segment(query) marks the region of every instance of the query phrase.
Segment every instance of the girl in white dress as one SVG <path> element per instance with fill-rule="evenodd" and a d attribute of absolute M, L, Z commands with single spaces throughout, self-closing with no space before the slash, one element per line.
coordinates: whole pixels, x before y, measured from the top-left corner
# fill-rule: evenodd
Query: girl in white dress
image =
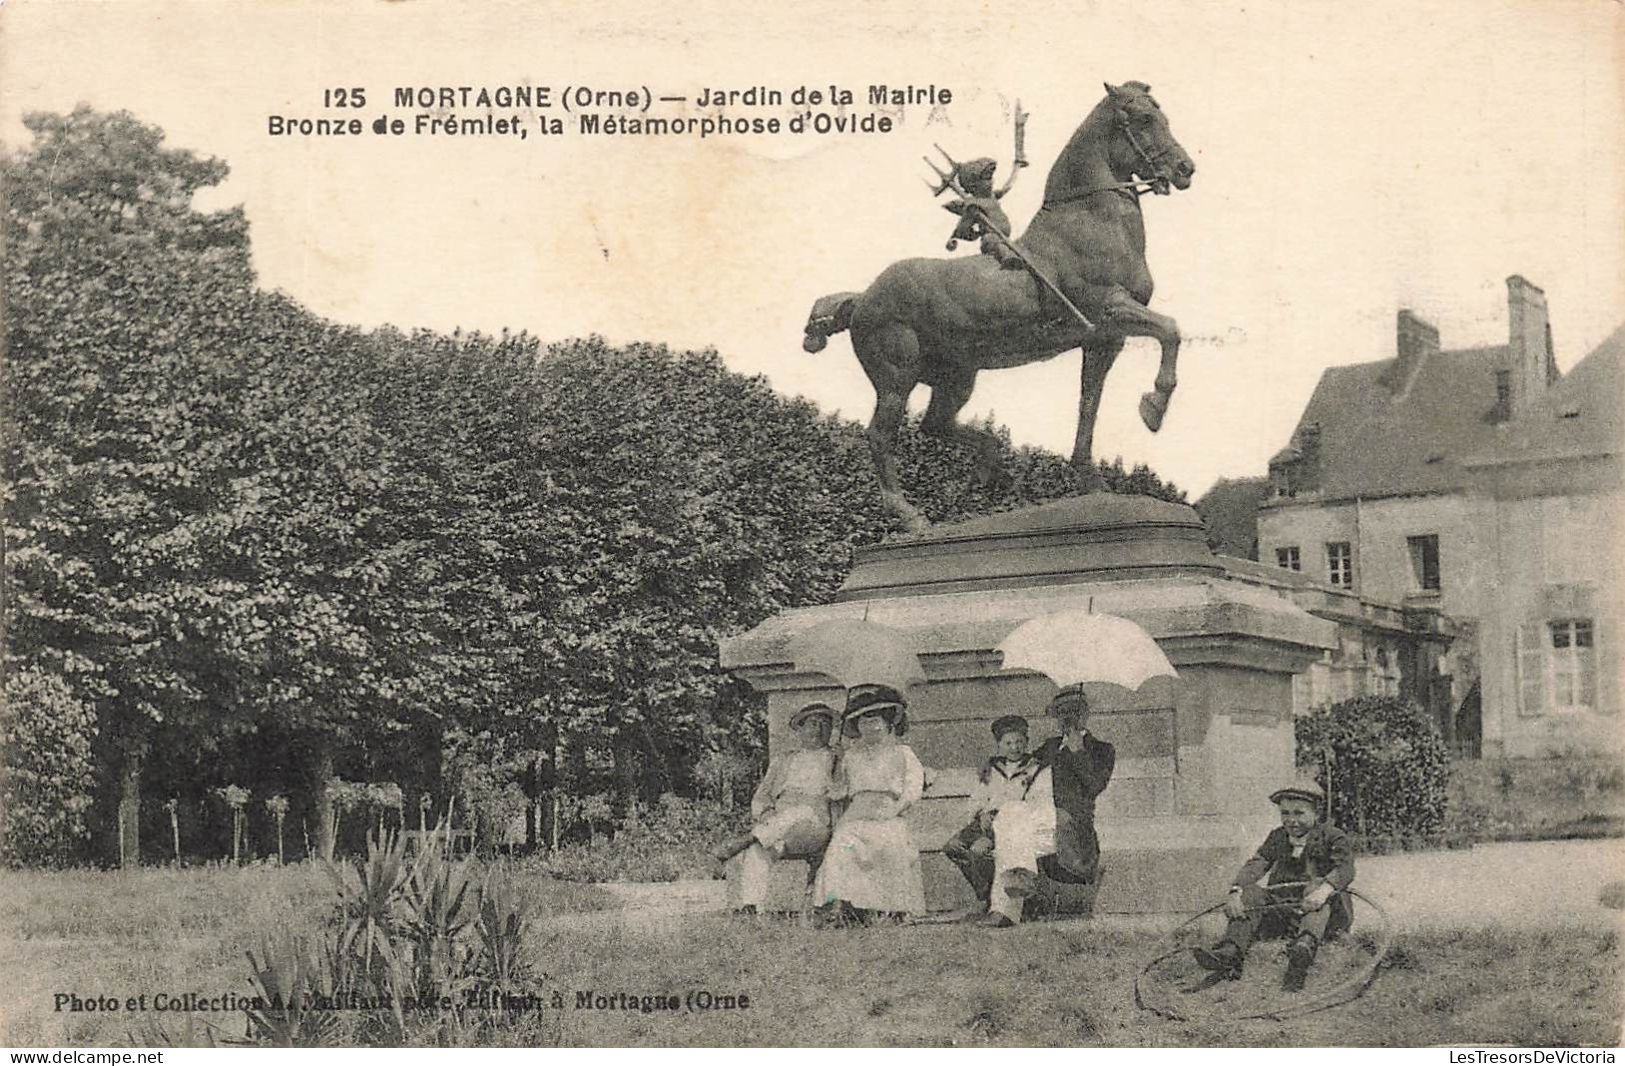
<path fill-rule="evenodd" d="M 923 913 L 925 908 L 919 852 L 903 815 L 924 793 L 924 770 L 911 748 L 898 739 L 907 729 L 905 702 L 895 689 L 879 686 L 852 696 L 843 719 L 843 731 L 848 741 L 835 773 L 831 796 L 847 802 L 835 826 L 814 886 L 814 895 L 827 917 L 863 920 Z"/>

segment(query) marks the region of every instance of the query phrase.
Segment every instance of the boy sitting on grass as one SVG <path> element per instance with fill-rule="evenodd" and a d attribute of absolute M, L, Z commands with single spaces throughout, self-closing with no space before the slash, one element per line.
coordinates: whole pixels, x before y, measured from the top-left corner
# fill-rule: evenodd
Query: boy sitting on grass
<path fill-rule="evenodd" d="M 1345 891 L 1356 876 L 1351 846 L 1347 835 L 1333 825 L 1319 822 L 1319 810 L 1326 797 L 1318 785 L 1308 780 L 1274 791 L 1269 799 L 1277 805 L 1282 825 L 1268 835 L 1254 856 L 1239 870 L 1224 907 L 1228 923 L 1224 938 L 1212 947 L 1192 949 L 1198 965 L 1232 979 L 1240 977 L 1246 952 L 1255 939 L 1290 937 L 1288 964 L 1282 987 L 1289 992 L 1300 991 L 1321 943 L 1349 929 L 1352 911 Z"/>

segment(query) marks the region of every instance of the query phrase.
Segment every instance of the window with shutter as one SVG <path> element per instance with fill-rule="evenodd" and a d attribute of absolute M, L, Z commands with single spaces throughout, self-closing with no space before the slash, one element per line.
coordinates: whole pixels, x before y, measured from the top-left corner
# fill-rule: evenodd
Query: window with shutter
<path fill-rule="evenodd" d="M 1521 715 L 1530 716 L 1543 714 L 1545 710 L 1545 663 L 1544 646 L 1546 638 L 1545 626 L 1537 622 L 1519 627 L 1515 632 L 1515 655 L 1519 684 L 1518 708 Z"/>

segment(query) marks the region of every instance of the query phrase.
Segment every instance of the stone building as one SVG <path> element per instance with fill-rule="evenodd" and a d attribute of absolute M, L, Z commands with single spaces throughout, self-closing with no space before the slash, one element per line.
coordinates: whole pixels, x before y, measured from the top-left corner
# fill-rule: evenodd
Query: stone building
<path fill-rule="evenodd" d="M 1440 711 L 1448 706 L 1449 680 L 1440 667 L 1459 632 L 1453 619 L 1430 607 L 1410 608 L 1366 598 L 1298 571 L 1220 555 L 1218 560 L 1233 579 L 1266 588 L 1313 616 L 1335 625 L 1334 643 L 1293 680 L 1293 711 L 1300 716 L 1328 704 L 1365 695 L 1397 696 Z"/>
<path fill-rule="evenodd" d="M 1464 754 L 1529 755 L 1618 745 L 1616 692 L 1601 676 L 1613 652 L 1604 608 L 1618 602 L 1617 540 L 1620 485 L 1619 332 L 1563 379 L 1555 364 L 1545 294 L 1522 276 L 1508 277 L 1509 338 L 1504 346 L 1441 350 L 1437 329 L 1409 310 L 1398 312 L 1394 358 L 1327 369 L 1287 446 L 1270 461 L 1270 492 L 1258 511 L 1258 559 L 1403 612 L 1433 610 L 1451 619 L 1458 637 L 1437 665 L 1440 680 L 1427 699 L 1446 737 Z"/>
<path fill-rule="evenodd" d="M 1625 352 L 1624 327 L 1499 427 L 1494 442 L 1463 460 L 1471 476 L 1469 489 L 1495 568 L 1495 580 L 1484 584 L 1479 632 L 1486 748 L 1509 755 L 1572 754 L 1621 750 L 1619 645 L 1622 599 L 1620 535 L 1622 517 L 1622 356 Z"/>

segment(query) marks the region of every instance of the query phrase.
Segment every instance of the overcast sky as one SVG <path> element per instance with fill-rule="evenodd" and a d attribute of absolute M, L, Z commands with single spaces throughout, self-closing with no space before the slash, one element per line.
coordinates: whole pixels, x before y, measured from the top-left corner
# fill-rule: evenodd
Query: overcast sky
<path fill-rule="evenodd" d="M 210 205 L 241 203 L 250 217 L 259 278 L 326 316 L 361 325 L 528 329 L 548 340 L 585 334 L 719 349 L 734 369 L 767 375 L 777 389 L 866 420 L 873 396 L 844 336 L 814 357 L 799 348 L 808 305 L 823 292 L 861 288 L 895 258 L 939 254 L 952 223 L 920 183 L 932 141 L 961 156 L 992 154 L 1008 167 L 1011 100 L 1027 108 L 1030 169 L 1005 203 L 1019 230 L 1038 206 L 1046 168 L 1109 81 L 1148 81 L 1199 169 L 1189 191 L 1144 201 L 1157 309 L 1178 319 L 1187 338 L 1177 395 L 1161 434 L 1146 433 L 1133 408 L 1155 371 L 1155 344 L 1132 340 L 1109 381 L 1095 452 L 1149 464 L 1197 496 L 1218 477 L 1256 475 L 1287 438 L 1323 367 L 1392 356 L 1395 311 L 1407 305 L 1438 325 L 1447 348 L 1499 343 L 1506 339 L 1505 276 L 1520 272 L 1548 291 L 1559 366 L 1568 368 L 1625 319 L 1625 176 L 1621 5 L 1603 2 L 1198 3 L 804 4 L 765 27 L 757 5 L 619 5 L 584 16 L 576 4 L 31 2 L 0 7 L 0 137 L 17 144 L 25 110 L 122 107 L 168 131 L 170 143 L 225 158 L 233 174 Z M 364 87 L 364 121 L 390 113 L 396 86 L 583 85 L 694 97 L 704 88 L 827 86 L 835 82 L 862 97 L 871 83 L 937 85 L 954 93 L 946 108 L 905 107 L 892 133 L 706 140 L 582 137 L 564 112 L 568 136 L 515 138 L 271 138 L 267 115 L 321 117 L 324 88 Z M 1075 352 L 1042 365 L 983 374 L 967 414 L 995 413 L 1021 442 L 1070 451 L 1079 363 Z M 650 115 L 679 115 L 682 105 L 656 103 Z M 734 113 L 787 117 L 791 107 Z"/>

